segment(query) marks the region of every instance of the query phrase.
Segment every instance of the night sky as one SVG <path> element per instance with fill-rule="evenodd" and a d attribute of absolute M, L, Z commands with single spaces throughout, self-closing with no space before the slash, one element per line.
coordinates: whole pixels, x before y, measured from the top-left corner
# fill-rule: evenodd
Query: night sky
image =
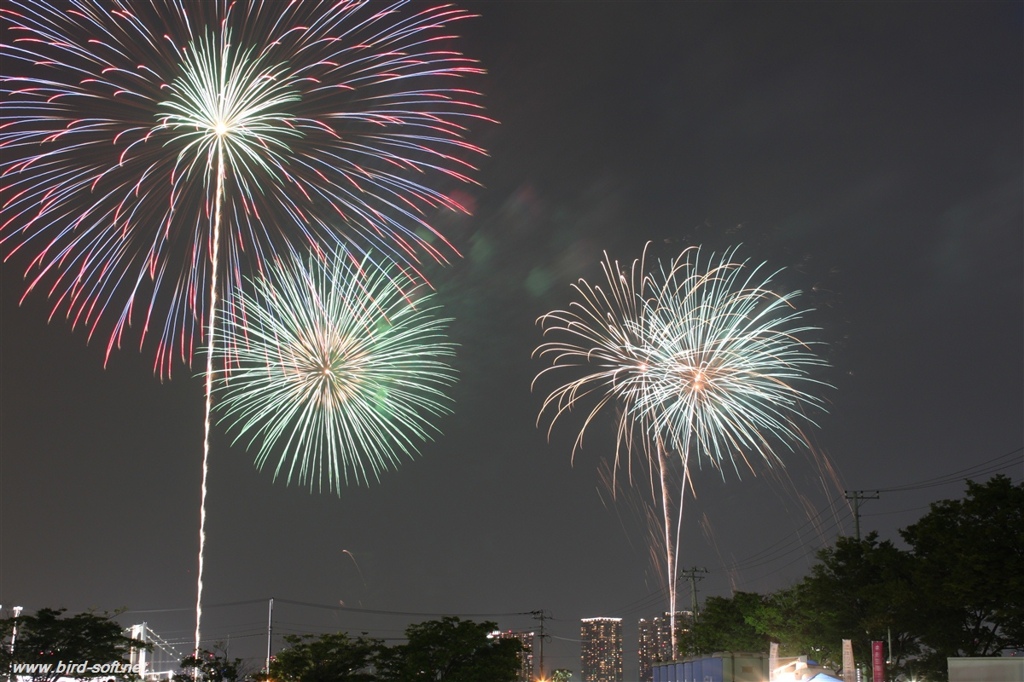
<path fill-rule="evenodd" d="M 454 413 L 440 422 L 443 435 L 374 486 L 345 489 L 340 498 L 274 482 L 221 428 L 214 431 L 208 504 L 204 635 L 258 665 L 265 649 L 266 599 L 276 597 L 275 634 L 344 630 L 395 639 L 409 623 L 449 614 L 496 621 L 502 629 L 538 628 L 528 611 L 548 614 L 545 668 L 579 668 L 579 618 L 612 615 L 625 618 L 626 680 L 636 677 L 636 621 L 668 608 L 637 495 L 627 485 L 614 501 L 599 472 L 615 449 L 612 419 L 594 425 L 574 463 L 569 460 L 580 419 L 567 418 L 548 436 L 534 425 L 544 392 L 529 385 L 544 364 L 530 355 L 541 339 L 536 317 L 569 304 L 575 279 L 597 280 L 602 252 L 629 262 L 651 241 L 651 256 L 671 257 L 692 243 L 719 250 L 739 243 L 741 256 L 786 269 L 780 285 L 801 290 L 832 367 L 816 377 L 833 385 L 810 451 L 779 452 L 787 467 L 696 472 L 697 497 L 687 501 L 681 566 L 702 568 L 699 597 L 784 588 L 806 575 L 816 550 L 855 529 L 844 490 L 883 491 L 862 505 L 861 529 L 894 541 L 938 499 L 960 497 L 967 475 L 983 482 L 998 471 L 1024 480 L 1024 177 L 1022 3 L 874 3 L 522 2 L 469 3 L 481 17 L 462 25 L 461 51 L 482 61 L 489 74 L 477 82 L 498 125 L 481 126 L 474 138 L 490 151 L 478 174 L 482 187 L 462 190 L 475 215 L 439 222 L 465 258 L 431 274 L 459 348 Z M 152 359 L 126 347 L 103 368 L 103 343 L 89 344 L 36 295 L 21 306 L 22 270 L 3 267 L 0 432 L 0 603 L 4 606 L 127 609 L 123 622 L 145 622 L 189 650 L 194 606 L 203 407 L 203 382 L 182 366 L 163 384 L 152 374 Z"/>

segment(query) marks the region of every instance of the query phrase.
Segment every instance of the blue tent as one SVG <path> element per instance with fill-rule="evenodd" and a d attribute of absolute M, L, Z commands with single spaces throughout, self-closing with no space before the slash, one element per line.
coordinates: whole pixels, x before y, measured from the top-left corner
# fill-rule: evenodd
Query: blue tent
<path fill-rule="evenodd" d="M 813 677 L 809 678 L 806 682 L 844 682 L 840 679 L 828 673 L 824 672 L 820 672 Z"/>

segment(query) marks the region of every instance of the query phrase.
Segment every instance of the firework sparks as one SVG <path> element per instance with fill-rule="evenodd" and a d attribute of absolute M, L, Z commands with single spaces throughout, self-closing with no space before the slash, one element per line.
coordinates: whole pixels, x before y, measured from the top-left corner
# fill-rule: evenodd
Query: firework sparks
<path fill-rule="evenodd" d="M 690 248 L 650 277 L 651 296 L 645 300 L 643 317 L 648 338 L 647 390 L 632 406 L 633 413 L 649 420 L 651 430 L 688 463 L 692 453 L 710 460 L 717 468 L 728 461 L 739 474 L 739 461 L 752 470 L 751 454 L 770 463 L 780 461 L 773 447 L 807 442 L 800 425 L 813 424 L 804 408 L 822 409 L 822 400 L 802 387 L 825 387 L 810 375 L 816 369 L 828 364 L 815 353 L 813 345 L 800 339 L 817 330 L 801 323 L 806 313 L 793 305 L 801 292 L 777 294 L 773 290 L 778 272 L 767 273 L 764 266 L 735 261 L 736 249 L 727 252 L 716 262 L 714 256 L 703 262 L 699 248 Z"/>
<path fill-rule="evenodd" d="M 345 254 L 324 261 L 313 256 L 308 263 L 288 262 L 271 267 L 265 277 L 254 279 L 252 292 L 243 291 L 235 308 L 228 310 L 215 347 L 227 369 L 219 370 L 214 389 L 216 408 L 236 436 L 257 447 L 257 466 L 271 465 L 276 477 L 340 493 L 342 485 L 368 483 L 399 462 L 436 431 L 430 421 L 450 412 L 444 391 L 456 378 L 447 360 L 454 355 L 454 346 L 444 339 L 449 320 L 437 317 L 429 292 L 402 290 L 394 280 L 394 269 L 375 265 L 368 257 L 358 261 Z"/>
<path fill-rule="evenodd" d="M 539 319 L 546 338 L 551 334 L 558 339 L 542 344 L 534 354 L 543 357 L 553 357 L 552 366 L 542 371 L 534 381 L 534 385 L 548 372 L 586 368 L 590 371 L 556 388 L 545 398 L 537 424 L 550 412 L 549 436 L 556 422 L 571 410 L 582 405 L 586 397 L 597 398 L 587 415 L 575 441 L 573 455 L 582 447 L 584 435 L 590 423 L 609 405 L 619 407 L 615 471 L 623 461 L 630 467 L 632 449 L 638 440 L 645 444 L 649 425 L 635 407 L 647 389 L 648 343 L 641 293 L 645 286 L 645 259 L 634 261 L 628 270 L 606 255 L 602 267 L 607 289 L 581 280 L 572 286 L 578 298 L 567 310 L 552 311 Z"/>
<path fill-rule="evenodd" d="M 42 288 L 53 302 L 53 315 L 62 313 L 92 336 L 110 324 L 107 355 L 137 326 L 140 347 L 150 335 L 156 335 L 156 371 L 166 376 L 177 356 L 189 361 L 207 325 L 213 273 L 212 249 L 222 248 L 222 296 L 229 304 L 245 271 L 259 271 L 274 254 L 346 245 L 358 251 L 377 250 L 412 268 L 424 257 L 441 260 L 456 253 L 429 224 L 436 211 L 463 208 L 438 188 L 470 181 L 471 159 L 483 151 L 464 139 L 474 121 L 482 119 L 478 94 L 464 84 L 482 69 L 449 47 L 451 26 L 471 15 L 451 7 L 353 2 L 182 2 L 163 0 L 146 6 L 121 1 L 75 0 L 67 3 L 10 2 L 4 8 L 2 147 L 2 220 L 0 239 L 7 260 L 22 251 L 27 255 L 27 293 Z M 219 201 L 224 235 L 213 236 L 213 222 Z"/>
<path fill-rule="evenodd" d="M 772 292 L 774 273 L 766 275 L 763 267 L 735 261 L 736 250 L 727 251 L 721 259 L 702 261 L 699 248 L 691 248 L 649 274 L 643 257 L 626 270 L 606 256 L 603 266 L 606 289 L 581 281 L 573 287 L 578 297 L 567 311 L 556 311 L 539 318 L 547 340 L 535 352 L 553 362 L 534 381 L 551 372 L 576 374 L 545 397 L 537 422 L 549 415 L 551 425 L 577 406 L 587 412 L 573 449 L 580 448 L 586 429 L 607 406 L 617 411 L 616 467 L 621 464 L 623 451 L 631 471 L 634 459 L 650 474 L 652 494 L 662 510 L 662 529 L 674 648 L 675 644 L 676 586 L 683 504 L 692 464 L 704 460 L 719 468 L 729 462 L 739 472 L 740 462 L 753 471 L 755 457 L 770 464 L 780 461 L 773 446 L 806 442 L 800 425 L 812 423 L 803 408 L 822 408 L 822 401 L 801 387 L 825 386 L 811 378 L 810 373 L 825 364 L 800 337 L 814 330 L 800 322 L 805 314 L 792 305 L 799 292 L 781 295 Z M 681 481 L 670 481 L 673 458 L 681 464 Z"/>
<path fill-rule="evenodd" d="M 155 372 L 168 377 L 176 357 L 190 364 L 196 347 L 206 336 L 206 415 L 201 489 L 196 636 L 199 651 L 215 321 L 219 298 L 231 311 L 245 270 L 263 271 L 274 254 L 351 248 L 384 252 L 413 270 L 423 256 L 442 261 L 452 249 L 429 223 L 435 211 L 463 209 L 434 184 L 471 182 L 471 157 L 484 152 L 465 139 L 472 122 L 483 119 L 477 95 L 462 79 L 482 72 L 475 62 L 448 48 L 451 25 L 471 15 L 455 8 L 360 2 L 188 2 L 160 0 L 146 6 L 119 0 L 70 0 L 65 4 L 11 0 L 1 10 L 4 24 L 0 163 L 0 244 L 6 261 L 25 253 L 27 294 L 45 289 L 55 316 L 63 312 L 74 327 L 86 327 L 90 338 L 108 323 L 107 358 L 137 324 L 140 349 L 152 333 L 156 337 Z"/>

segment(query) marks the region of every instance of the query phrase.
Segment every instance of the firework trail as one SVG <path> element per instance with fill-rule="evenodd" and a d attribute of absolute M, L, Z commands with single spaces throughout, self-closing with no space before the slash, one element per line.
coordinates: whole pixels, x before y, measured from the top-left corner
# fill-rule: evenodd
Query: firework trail
<path fill-rule="evenodd" d="M 693 247 L 648 274 L 644 255 L 627 270 L 606 256 L 603 267 L 606 289 L 581 280 L 573 286 L 577 297 L 567 310 L 550 312 L 538 319 L 547 340 L 534 353 L 551 359 L 551 366 L 541 371 L 534 383 L 550 372 L 576 376 L 553 390 L 544 400 L 537 422 L 550 418 L 549 436 L 556 421 L 576 407 L 586 412 L 572 452 L 581 447 L 585 430 L 606 407 L 617 412 L 616 467 L 625 461 L 632 477 L 633 460 L 649 474 L 649 486 L 662 511 L 662 529 L 674 651 L 676 646 L 675 613 L 682 512 L 692 464 L 706 461 L 717 468 L 754 468 L 753 456 L 770 464 L 782 463 L 772 447 L 779 442 L 789 447 L 806 442 L 800 425 L 812 423 L 803 408 L 823 408 L 821 400 L 800 387 L 825 386 L 811 378 L 809 372 L 826 365 L 800 337 L 814 329 L 801 324 L 804 313 L 792 305 L 800 292 L 778 295 L 771 290 L 776 273 L 735 260 L 736 248 L 717 259 L 702 260 L 700 249 Z M 672 481 L 673 461 L 681 465 L 681 481 Z"/>
<path fill-rule="evenodd" d="M 284 261 L 269 268 L 265 276 L 253 279 L 253 292 L 242 291 L 236 306 L 228 309 L 216 336 L 215 350 L 224 368 L 215 372 L 216 409 L 236 439 L 257 447 L 256 466 L 271 465 L 276 477 L 339 493 L 343 485 L 368 483 L 412 453 L 437 430 L 430 421 L 450 412 L 444 390 L 456 381 L 448 360 L 454 356 L 454 345 L 444 339 L 449 319 L 438 318 L 429 292 L 399 288 L 391 268 L 377 266 L 369 256 L 358 260 L 345 253 L 333 258 Z"/>
<path fill-rule="evenodd" d="M 538 320 L 547 339 L 534 353 L 541 357 L 552 357 L 552 365 L 535 377 L 534 386 L 546 373 L 571 371 L 577 377 L 555 388 L 544 400 L 537 423 L 550 414 L 549 437 L 556 422 L 575 408 L 582 408 L 587 401 L 591 404 L 574 443 L 573 458 L 582 444 L 587 428 L 607 407 L 616 411 L 617 422 L 612 489 L 615 485 L 614 472 L 624 465 L 632 481 L 634 465 L 641 465 L 647 473 L 652 496 L 660 502 L 667 581 L 671 614 L 676 612 L 676 554 L 672 545 L 670 511 L 673 507 L 668 482 L 669 465 L 661 439 L 655 432 L 655 413 L 637 409 L 651 389 L 649 370 L 650 345 L 654 332 L 647 328 L 649 304 L 644 297 L 652 282 L 646 273 L 646 248 L 643 256 L 626 268 L 606 254 L 602 266 L 604 287 L 581 280 L 572 286 L 577 296 L 568 309 L 550 312 Z"/>
<path fill-rule="evenodd" d="M 360 567 L 353 553 L 347 549 L 343 549 L 341 553 L 348 555 L 356 569 L 361 581 L 363 586 L 364 592 L 368 592 L 368 587 L 366 583 Z"/>
<path fill-rule="evenodd" d="M 477 95 L 464 80 L 482 71 L 475 62 L 450 49 L 451 26 L 470 15 L 457 9 L 396 2 L 255 2 L 158 0 L 151 4 L 109 0 L 69 0 L 59 3 L 12 0 L 3 6 L 0 136 L 0 244 L 6 261 L 18 257 L 26 269 L 26 295 L 39 288 L 52 300 L 52 316 L 62 314 L 89 335 L 106 335 L 107 358 L 136 324 L 140 348 L 155 338 L 155 373 L 168 377 L 177 357 L 189 365 L 205 334 L 207 345 L 207 396 L 201 502 L 196 644 L 199 648 L 213 341 L 217 306 L 233 309 L 244 271 L 262 271 L 273 254 L 333 251 L 344 246 L 391 255 L 414 275 L 420 259 L 444 260 L 451 249 L 429 223 L 435 212 L 463 208 L 434 185 L 470 182 L 471 158 L 483 151 L 465 140 L 471 124 L 482 119 Z"/>

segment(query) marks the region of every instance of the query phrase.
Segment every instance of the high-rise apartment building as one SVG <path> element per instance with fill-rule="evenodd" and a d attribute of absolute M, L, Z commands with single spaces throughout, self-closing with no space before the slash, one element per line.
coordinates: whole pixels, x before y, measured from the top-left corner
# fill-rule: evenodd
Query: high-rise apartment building
<path fill-rule="evenodd" d="M 581 620 L 581 682 L 623 682 L 623 643 L 621 618 L 586 618 Z"/>
<path fill-rule="evenodd" d="M 670 631 L 670 614 L 666 611 L 663 615 L 648 619 L 640 619 L 638 624 L 639 638 L 638 658 L 640 682 L 651 682 L 653 678 L 652 664 L 660 662 L 671 661 L 680 658 L 672 650 Z M 688 611 L 678 611 L 676 615 L 676 625 L 677 637 L 681 636 L 688 631 L 693 615 Z"/>
<path fill-rule="evenodd" d="M 518 655 L 520 663 L 519 671 L 517 677 L 517 682 L 533 682 L 534 655 L 533 654 L 534 632 L 516 631 L 496 631 L 491 633 L 491 637 L 498 638 L 518 639 L 522 645 L 522 649 Z"/>

